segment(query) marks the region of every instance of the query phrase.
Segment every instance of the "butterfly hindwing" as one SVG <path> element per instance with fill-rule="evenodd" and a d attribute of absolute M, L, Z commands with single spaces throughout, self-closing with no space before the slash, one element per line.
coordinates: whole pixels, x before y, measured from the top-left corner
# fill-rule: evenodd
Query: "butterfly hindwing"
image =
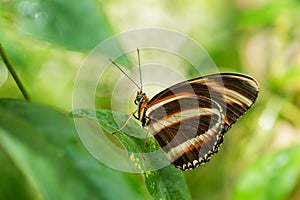
<path fill-rule="evenodd" d="M 221 111 L 223 109 L 217 103 L 212 100 L 205 97 L 191 96 L 192 97 L 182 96 L 172 101 L 161 105 L 149 113 L 150 123 L 149 121 L 148 128 L 163 149 L 171 163 L 177 167 L 185 169 L 190 168 L 195 168 L 200 164 L 205 162 L 209 159 L 210 155 L 217 152 L 217 148 L 222 140 L 222 130 L 224 116 Z M 174 106 L 174 105 L 181 105 L 185 109 L 181 111 L 180 106 Z"/>

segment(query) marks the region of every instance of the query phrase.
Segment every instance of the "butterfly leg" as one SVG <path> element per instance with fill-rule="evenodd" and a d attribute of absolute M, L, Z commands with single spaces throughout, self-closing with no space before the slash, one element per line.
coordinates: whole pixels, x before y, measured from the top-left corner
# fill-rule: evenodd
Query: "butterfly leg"
<path fill-rule="evenodd" d="M 128 115 L 128 118 L 122 126 L 122 127 L 117 130 L 111 133 L 114 134 L 115 134 L 122 131 L 127 125 L 129 122 L 132 116 L 136 117 L 135 114 L 137 111 L 137 110 Z"/>

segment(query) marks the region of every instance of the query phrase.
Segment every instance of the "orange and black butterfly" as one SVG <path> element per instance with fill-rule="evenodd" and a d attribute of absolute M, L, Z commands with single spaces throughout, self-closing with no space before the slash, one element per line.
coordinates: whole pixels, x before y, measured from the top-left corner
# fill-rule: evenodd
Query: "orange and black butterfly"
<path fill-rule="evenodd" d="M 193 169 L 209 161 L 212 155 L 218 152 L 218 150 L 223 141 L 224 135 L 237 120 L 255 103 L 259 90 L 257 81 L 253 78 L 247 75 L 236 73 L 226 73 L 214 74 L 196 78 L 178 83 L 158 93 L 150 100 L 142 89 L 142 81 L 140 88 L 115 62 L 111 60 L 139 89 L 134 102 L 138 108 L 133 116 L 141 122 L 143 127 L 147 127 L 165 153 L 170 162 L 178 168 L 182 170 Z M 140 58 L 138 49 L 139 67 L 140 65 Z"/>

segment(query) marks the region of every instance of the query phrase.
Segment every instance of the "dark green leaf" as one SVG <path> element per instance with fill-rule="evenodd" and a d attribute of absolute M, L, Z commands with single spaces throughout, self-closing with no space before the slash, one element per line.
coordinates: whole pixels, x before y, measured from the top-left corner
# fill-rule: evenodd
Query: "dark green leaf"
<path fill-rule="evenodd" d="M 135 166 L 139 166 L 144 175 L 145 183 L 148 190 L 154 199 L 191 199 L 191 197 L 185 182 L 183 175 L 181 171 L 172 166 L 168 166 L 164 168 L 152 171 L 143 170 L 143 167 L 146 167 L 143 162 L 145 160 L 141 157 L 134 158 Z M 129 133 L 136 132 L 143 134 L 144 130 L 134 121 L 130 119 L 126 127 L 120 131 L 115 134 L 124 147 L 128 152 L 150 152 L 156 150 L 160 148 L 154 139 L 146 139 L 146 144 L 144 144 L 144 140 L 133 136 Z M 96 110 L 96 117 L 95 115 L 95 111 L 87 109 L 79 109 L 72 112 L 73 117 L 81 117 L 92 120 L 98 120 L 102 128 L 106 131 L 110 133 L 118 131 L 121 127 L 128 119 L 129 116 L 122 115 L 108 110 Z"/>
<path fill-rule="evenodd" d="M 72 120 L 63 113 L 45 106 L 14 100 L 9 100 L 1 99 L 0 102 L 0 149 L 1 161 L 6 162 L 3 168 L 1 163 L 1 174 L 0 185 L 5 187 L 5 192 L 3 192 L 1 187 L 0 199 L 121 199 L 125 198 L 130 199 L 142 199 L 147 197 L 136 176 L 115 171 L 103 165 L 93 158 L 84 148 L 78 137 Z"/>

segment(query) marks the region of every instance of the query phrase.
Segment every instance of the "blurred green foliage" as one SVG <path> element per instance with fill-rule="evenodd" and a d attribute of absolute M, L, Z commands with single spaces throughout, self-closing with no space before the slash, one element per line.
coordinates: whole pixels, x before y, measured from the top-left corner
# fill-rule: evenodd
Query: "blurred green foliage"
<path fill-rule="evenodd" d="M 72 109 L 72 90 L 77 71 L 90 50 L 100 42 L 117 33 L 139 27 L 157 27 L 173 29 L 185 33 L 204 47 L 214 60 L 220 71 L 246 73 L 256 78 L 260 84 L 260 93 L 256 105 L 225 135 L 225 141 L 217 155 L 207 164 L 195 170 L 183 173 L 193 199 L 300 199 L 300 165 L 298 160 L 300 149 L 300 24 L 300 2 L 296 0 L 252 1 L 197 1 L 193 0 L 181 1 L 125 1 L 118 0 L 102 1 L 98 0 L 72 1 L 52 0 L 48 1 L 34 0 L 20 1 L 0 0 L 0 41 L 4 47 L 34 102 L 47 105 L 28 104 L 21 101 L 9 100 L 0 100 L 0 152 L 1 166 L 0 199 L 70 199 L 79 198 L 113 199 L 125 197 L 132 199 L 151 198 L 140 176 L 118 172 L 104 166 L 89 155 L 79 141 L 70 118 L 50 107 L 60 108 L 65 114 Z M 22 98 L 22 96 L 1 62 L 0 67 L 0 98 Z M 104 95 L 100 102 L 109 107 L 109 95 Z M 109 92 L 112 86 L 108 81 L 103 89 Z"/>

